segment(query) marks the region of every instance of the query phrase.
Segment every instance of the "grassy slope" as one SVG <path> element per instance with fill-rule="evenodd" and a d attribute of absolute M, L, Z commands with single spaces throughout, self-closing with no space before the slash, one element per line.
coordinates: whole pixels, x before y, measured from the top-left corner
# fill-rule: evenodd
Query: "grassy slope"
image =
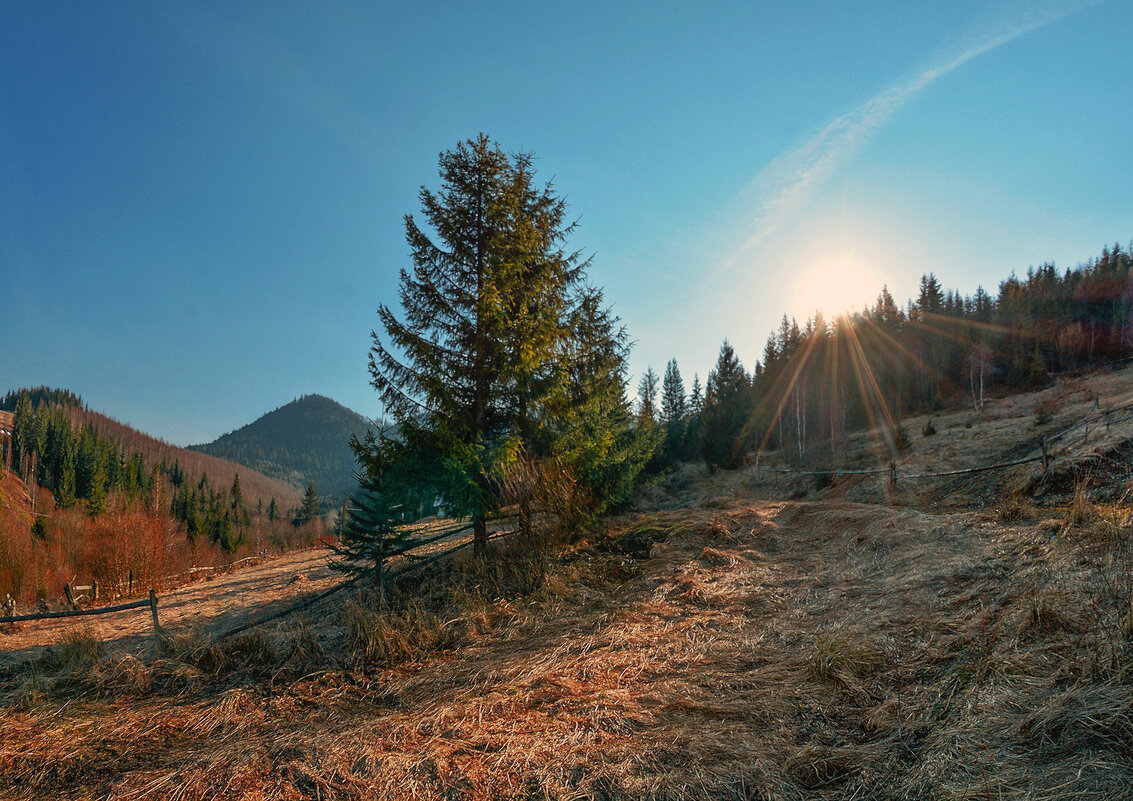
<path fill-rule="evenodd" d="M 1043 508 L 1020 496 L 972 510 L 1008 485 L 1033 486 L 1036 476 L 1021 469 L 989 482 L 900 489 L 902 505 L 856 503 L 844 497 L 884 492 L 867 481 L 846 481 L 805 502 L 774 499 L 804 489 L 795 479 L 758 483 L 745 474 L 679 475 L 647 502 L 690 507 L 628 516 L 605 538 L 563 556 L 536 589 L 519 579 L 493 581 L 457 571 L 457 591 L 435 591 L 393 619 L 376 617 L 363 602 L 221 647 L 181 640 L 159 657 L 99 656 L 82 635 L 57 648 L 37 676 L 10 675 L 0 756 L 0 794 L 7 797 L 286 798 L 1129 798 L 1133 784 L 1133 694 L 1130 538 L 1122 530 L 1124 506 L 1095 506 L 1084 495 Z M 986 451 L 958 448 L 956 458 L 977 460 L 1032 436 L 1029 405 L 1009 400 L 1018 407 L 1014 426 L 1005 415 L 952 432 L 956 438 L 982 432 Z M 1077 465 L 1091 456 L 1074 451 L 1058 458 Z M 927 446 L 906 458 L 930 458 Z"/>

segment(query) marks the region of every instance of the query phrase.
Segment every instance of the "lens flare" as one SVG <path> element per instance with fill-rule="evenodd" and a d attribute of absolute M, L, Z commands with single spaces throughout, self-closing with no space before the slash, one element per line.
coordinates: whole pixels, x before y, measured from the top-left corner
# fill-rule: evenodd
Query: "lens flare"
<path fill-rule="evenodd" d="M 837 254 L 819 260 L 804 269 L 795 281 L 793 307 L 799 316 L 808 317 L 819 309 L 827 319 L 867 307 L 877 296 L 884 283 L 877 269 L 851 251 Z"/>

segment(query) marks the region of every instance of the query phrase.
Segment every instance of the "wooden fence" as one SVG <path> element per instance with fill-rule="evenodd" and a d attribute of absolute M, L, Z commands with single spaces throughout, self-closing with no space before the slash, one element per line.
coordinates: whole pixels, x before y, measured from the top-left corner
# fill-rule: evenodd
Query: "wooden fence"
<path fill-rule="evenodd" d="M 106 607 L 82 609 L 74 609 L 56 612 L 40 612 L 22 615 L 11 615 L 0 617 L 0 624 L 39 620 L 75 617 L 106 614 L 140 608 L 149 607 L 151 611 L 155 635 L 160 635 L 162 631 L 158 620 L 158 598 L 154 591 L 150 589 L 148 598 L 122 604 Z"/>
<path fill-rule="evenodd" d="M 151 610 L 155 636 L 161 637 L 164 633 L 159 623 L 158 612 L 158 597 L 151 588 L 148 598 L 107 607 L 78 609 L 74 592 L 91 590 L 97 600 L 97 581 L 90 586 L 66 585 L 65 595 L 72 609 L 58 612 L 40 612 L 21 615 L 11 615 L 0 617 L 0 625 L 18 622 L 108 614 L 147 607 Z M 216 639 L 223 639 L 244 631 L 278 620 L 317 603 L 357 584 L 370 574 L 362 573 L 317 594 L 277 611 L 225 630 L 215 635 Z M 395 580 L 464 549 L 473 544 L 473 540 L 468 540 L 448 549 L 428 555 L 389 575 Z M 412 546 L 392 551 L 387 558 L 410 554 L 414 551 L 470 529 L 471 525 L 459 524 L 419 541 Z M 488 538 L 491 542 L 514 532 L 497 532 Z"/>
<path fill-rule="evenodd" d="M 1087 442 L 1092 426 L 1104 424 L 1107 428 L 1133 418 L 1133 413 L 1112 420 L 1113 415 L 1133 409 L 1133 404 L 1100 411 L 1096 405 L 1082 420 L 1055 434 L 1038 440 L 1041 452 L 1027 457 L 974 467 L 934 472 L 902 474 L 905 479 L 924 479 L 977 473 L 1041 461 L 1046 469 L 1051 458 L 1051 445 L 1080 429 L 1084 430 L 1083 443 Z M 158 615 L 158 598 L 151 588 L 148 598 L 108 607 L 4 616 L 0 618 L 0 624 L 49 619 L 106 614 L 147 607 L 151 610 L 155 635 L 162 636 Z M 369 574 L 363 573 L 283 609 L 227 629 L 216 635 L 216 639 L 223 639 L 283 618 L 309 607 L 357 584 Z M 888 466 L 868 469 L 842 469 L 808 470 L 762 467 L 756 458 L 756 471 L 761 472 L 823 476 L 888 474 L 892 485 L 896 485 L 899 475 L 893 460 Z M 469 540 L 416 561 L 391 574 L 391 578 L 397 579 L 451 555 L 474 544 Z M 412 546 L 391 552 L 389 558 L 410 554 L 416 550 L 468 530 L 472 526 L 458 524 L 453 527 L 418 542 Z M 91 586 L 66 585 L 65 592 L 70 606 L 76 606 L 74 592 L 91 591 L 94 599 L 98 599 L 98 583 L 93 581 Z M 515 532 L 497 532 L 488 539 L 494 540 Z M 194 572 L 219 568 L 194 568 Z M 240 561 L 262 558 L 257 555 Z"/>

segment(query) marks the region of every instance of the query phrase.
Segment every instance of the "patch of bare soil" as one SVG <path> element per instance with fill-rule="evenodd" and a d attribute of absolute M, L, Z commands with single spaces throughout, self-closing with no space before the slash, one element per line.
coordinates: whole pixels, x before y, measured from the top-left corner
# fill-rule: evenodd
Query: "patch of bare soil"
<path fill-rule="evenodd" d="M 1119 576 L 1086 536 L 1034 520 L 1010 525 L 976 512 L 941 514 L 831 501 L 771 502 L 661 512 L 631 520 L 614 537 L 559 564 L 533 594 L 484 606 L 474 626 L 466 618 L 438 623 L 468 629 L 466 638 L 383 668 L 331 665 L 309 671 L 261 670 L 221 685 L 171 681 L 168 666 L 117 662 L 99 669 L 111 675 L 87 701 L 65 702 L 26 688 L 9 692 L 0 745 L 0 794 L 7 798 L 220 799 L 378 798 L 465 799 L 1129 798 L 1133 780 L 1133 685 L 1120 615 L 1099 601 L 1102 584 Z M 280 647 L 313 649 L 308 632 L 296 631 Z M 244 656 L 267 644 L 248 639 Z"/>

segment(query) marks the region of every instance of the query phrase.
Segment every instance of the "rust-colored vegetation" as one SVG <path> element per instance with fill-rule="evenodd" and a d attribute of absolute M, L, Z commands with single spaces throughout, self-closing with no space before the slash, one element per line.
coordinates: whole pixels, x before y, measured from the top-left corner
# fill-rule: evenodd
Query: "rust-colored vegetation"
<path fill-rule="evenodd" d="M 0 752 L 0 790 L 9 797 L 210 798 L 982 798 L 1115 798 L 1128 786 L 1133 701 L 1128 603 L 1133 580 L 1121 556 L 1131 539 L 1081 538 L 1073 526 L 1052 540 L 1044 525 L 1005 528 L 985 513 L 935 514 L 848 503 L 750 502 L 717 509 L 659 513 L 622 522 L 605 535 L 553 554 L 508 553 L 488 571 L 472 560 L 443 563 L 412 587 L 393 587 L 383 600 L 366 591 L 317 615 L 218 642 L 186 632 L 141 655 L 109 654 L 81 629 L 33 663 L 6 676 L 6 738 Z M 1060 526 L 1069 526 L 1069 512 L 1049 512 Z"/>
<path fill-rule="evenodd" d="M 0 796 L 14 798 L 209 799 L 601 799 L 925 799 L 1107 799 L 1128 797 L 1133 771 L 1133 542 L 1129 503 L 1106 466 L 1128 431 L 1115 427 L 1051 463 L 1016 466 L 1000 474 L 899 489 L 898 506 L 884 496 L 884 476 L 804 489 L 805 499 L 778 500 L 799 490 L 789 477 L 759 480 L 751 470 L 710 474 L 686 467 L 639 500 L 642 508 L 579 540 L 560 530 L 544 550 L 515 542 L 485 564 L 467 557 L 438 562 L 408 582 L 360 590 L 284 622 L 218 641 L 190 628 L 128 652 L 81 626 L 32 661 L 0 672 L 5 737 L 0 745 Z M 970 437 L 994 454 L 1031 435 L 1032 399 L 1004 399 L 973 427 L 938 413 L 936 446 L 976 462 Z M 904 458 L 913 466 L 934 456 L 919 440 Z M 1104 379 L 1125 394 L 1126 379 Z"/>

